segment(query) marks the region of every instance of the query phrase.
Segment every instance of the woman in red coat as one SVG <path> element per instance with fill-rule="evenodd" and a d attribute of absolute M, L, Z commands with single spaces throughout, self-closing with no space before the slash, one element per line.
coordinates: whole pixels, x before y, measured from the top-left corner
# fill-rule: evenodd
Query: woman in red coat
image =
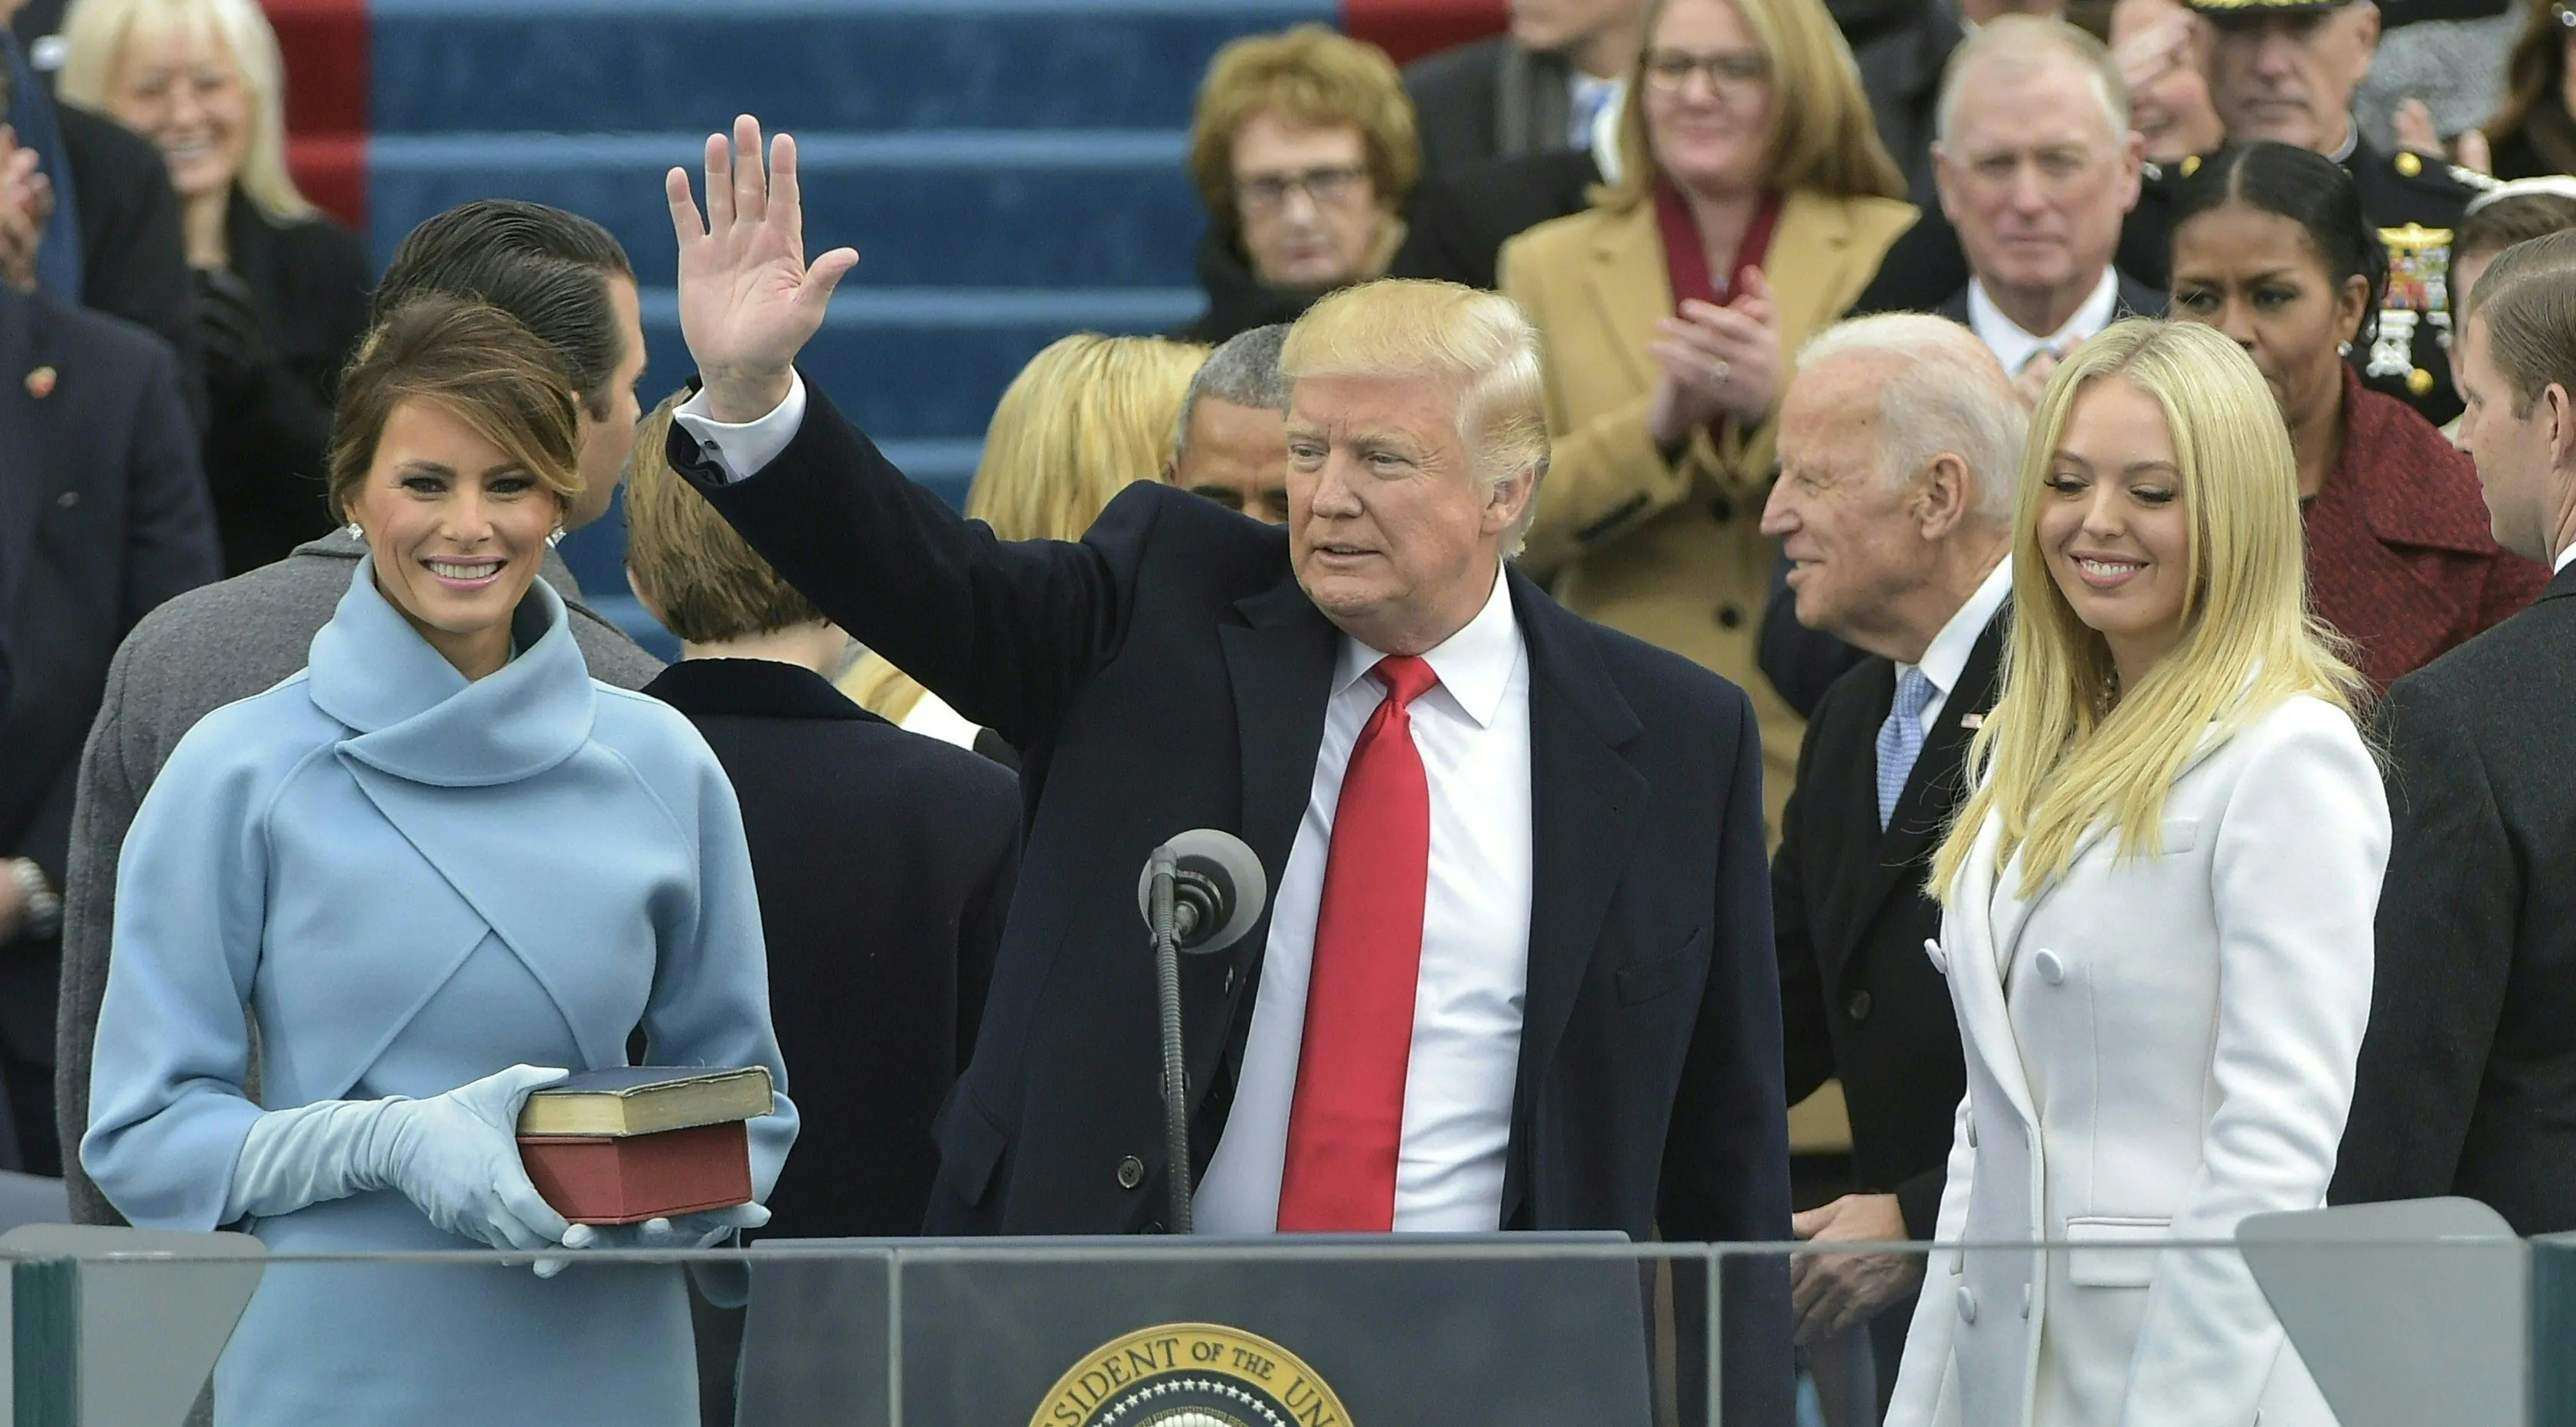
<path fill-rule="evenodd" d="M 2214 326 L 2246 348 L 2272 389 L 2290 433 L 2300 479 L 2312 609 L 2358 646 L 2356 662 L 2375 686 L 2383 687 L 2525 606 L 2549 578 L 2544 566 L 2506 552 L 2494 542 L 2473 463 L 2404 403 L 2364 388 L 2342 353 L 2367 344 L 2386 284 L 2438 280 L 2441 275 L 2389 270 L 2387 250 L 2364 224 L 2352 180 L 2342 166 L 2306 150 L 2260 142 L 2224 151 L 2187 168 L 2174 200 L 2171 316 Z"/>

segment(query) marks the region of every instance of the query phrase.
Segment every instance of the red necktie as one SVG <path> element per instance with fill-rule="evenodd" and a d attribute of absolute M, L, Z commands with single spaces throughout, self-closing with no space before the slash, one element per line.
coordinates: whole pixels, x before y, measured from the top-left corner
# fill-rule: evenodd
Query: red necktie
<path fill-rule="evenodd" d="M 1407 706 L 1438 681 L 1420 657 L 1390 655 L 1371 672 L 1389 690 L 1355 741 L 1339 794 L 1318 913 L 1299 1066 L 1291 1110 L 1277 1226 L 1282 1231 L 1389 1231 L 1391 1226 L 1423 931 L 1430 837 L 1429 794 L 1424 766 L 1412 739 Z"/>

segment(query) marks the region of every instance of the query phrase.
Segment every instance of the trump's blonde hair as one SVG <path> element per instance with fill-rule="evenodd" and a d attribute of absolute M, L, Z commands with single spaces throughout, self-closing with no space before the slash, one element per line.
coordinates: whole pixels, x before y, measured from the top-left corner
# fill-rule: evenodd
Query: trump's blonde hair
<path fill-rule="evenodd" d="M 2053 376 L 2035 412 L 2018 483 L 2012 542 L 2014 612 L 1999 700 L 1970 745 L 1970 795 L 1935 857 L 1929 890 L 1947 904 L 1988 818 L 2000 820 L 1997 873 L 2020 852 L 2024 899 L 2065 871 L 2083 834 L 2103 823 L 2118 831 L 2122 855 L 2153 853 L 2169 788 L 2214 725 L 2222 736 L 2291 697 L 2310 694 L 2354 714 L 2366 696 L 2364 683 L 2340 654 L 2341 639 L 2309 613 L 2295 463 L 2278 406 L 2242 348 L 2205 325 L 2134 319 L 2116 324 L 2079 349 Z M 2051 574 L 2036 522 L 2072 404 L 2096 382 L 2120 380 L 2155 401 L 2170 432 L 2189 537 L 2180 641 L 2135 688 L 2119 689 L 2108 642 L 2082 622 Z"/>
<path fill-rule="evenodd" d="M 1821 0 L 1724 0 L 1737 14 L 1768 63 L 1772 98 L 1763 135 L 1763 186 L 1782 193 L 1804 190 L 1835 197 L 1872 196 L 1903 199 L 1904 179 L 1880 138 L 1851 50 Z M 1640 49 L 1629 66 L 1617 140 L 1621 164 L 1619 181 L 1596 192 L 1597 204 L 1624 212 L 1649 199 L 1660 177 L 1647 122 L 1645 69 L 1659 23 L 1673 0 L 1650 0 L 1642 20 Z"/>
<path fill-rule="evenodd" d="M 967 516 L 984 522 L 1003 540 L 1079 540 L 1118 492 L 1136 481 L 1160 480 L 1175 451 L 1179 416 L 1190 382 L 1209 355 L 1205 346 L 1157 338 L 1077 333 L 1050 344 L 1029 361 L 997 402 L 965 506 Z M 873 652 L 842 678 L 841 688 L 854 702 L 898 722 L 920 702 L 921 687 Z"/>
<path fill-rule="evenodd" d="M 234 179 L 239 189 L 266 218 L 282 223 L 312 218 L 318 211 L 293 183 L 285 156 L 284 67 L 276 34 L 256 0 L 74 0 L 62 19 L 63 64 L 56 80 L 59 97 L 89 109 L 106 111 L 109 89 L 122 54 L 138 35 L 159 36 L 180 28 L 216 38 L 232 56 L 246 94 L 250 126 L 242 171 Z"/>
<path fill-rule="evenodd" d="M 1319 301 L 1293 325 L 1280 354 L 1280 370 L 1292 387 L 1307 377 L 1438 377 L 1456 384 L 1457 433 L 1472 457 L 1475 478 L 1487 493 L 1526 476 L 1536 485 L 1550 464 L 1544 370 L 1538 331 L 1513 301 L 1498 294 L 1443 281 L 1384 279 L 1339 290 Z M 1506 553 L 1515 553 L 1536 512 L 1536 489 L 1506 539 Z"/>

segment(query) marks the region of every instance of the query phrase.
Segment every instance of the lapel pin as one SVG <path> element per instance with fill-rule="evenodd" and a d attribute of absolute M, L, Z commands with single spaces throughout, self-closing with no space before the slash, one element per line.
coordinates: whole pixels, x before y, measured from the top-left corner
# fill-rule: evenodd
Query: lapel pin
<path fill-rule="evenodd" d="M 26 388 L 32 397 L 40 400 L 50 395 L 57 383 L 58 373 L 51 364 L 35 367 L 27 376 L 25 382 Z"/>
<path fill-rule="evenodd" d="M 1963 715 L 1960 720 L 1960 727 L 1969 730 L 1976 730 L 1981 728 L 1984 721 L 1984 714 L 1980 712 L 1971 712 Z"/>

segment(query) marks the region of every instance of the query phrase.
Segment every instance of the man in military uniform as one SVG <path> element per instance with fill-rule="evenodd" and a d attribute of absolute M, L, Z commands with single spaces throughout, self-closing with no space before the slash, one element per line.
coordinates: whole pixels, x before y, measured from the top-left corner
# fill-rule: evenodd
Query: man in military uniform
<path fill-rule="evenodd" d="M 2407 401 L 2438 426 L 2460 413 L 2447 361 L 2450 243 L 2469 199 L 2493 180 L 2411 152 L 2379 153 L 2363 137 L 2351 105 L 2377 46 L 2381 16 L 2372 0 L 2190 0 L 2214 31 L 2209 60 L 2211 95 L 2230 142 L 2269 140 L 2299 145 L 2338 160 L 2354 174 L 2364 216 L 2388 250 L 2391 277 L 2379 316 L 2377 341 L 2350 354 L 2368 385 Z"/>

